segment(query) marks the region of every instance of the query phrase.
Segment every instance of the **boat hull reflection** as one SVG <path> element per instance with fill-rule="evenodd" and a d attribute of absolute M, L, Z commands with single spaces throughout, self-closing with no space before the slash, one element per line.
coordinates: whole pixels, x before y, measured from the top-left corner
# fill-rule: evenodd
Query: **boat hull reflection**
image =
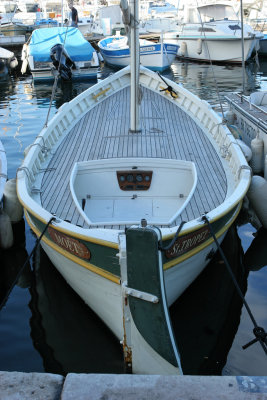
<path fill-rule="evenodd" d="M 35 347 L 42 356 L 45 370 L 47 372 L 65 375 L 69 372 L 82 373 L 124 373 L 121 346 L 118 341 L 108 329 L 91 310 L 68 285 L 54 267 L 40 247 L 36 253 L 34 264 L 34 283 L 32 289 L 32 298 L 30 306 L 32 312 L 31 325 L 31 334 Z"/>

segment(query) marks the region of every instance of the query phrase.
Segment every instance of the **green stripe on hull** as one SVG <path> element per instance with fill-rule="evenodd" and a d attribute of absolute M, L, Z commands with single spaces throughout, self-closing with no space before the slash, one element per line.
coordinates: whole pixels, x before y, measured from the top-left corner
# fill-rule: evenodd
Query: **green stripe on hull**
<path fill-rule="evenodd" d="M 178 237 L 173 246 L 169 250 L 162 253 L 163 260 L 163 264 L 167 263 L 172 259 L 177 259 L 185 254 L 191 250 L 203 244 L 210 239 L 211 239 L 211 235 L 208 226 L 203 223 L 203 227 L 200 227 L 199 229 Z M 216 234 L 222 229 L 229 224 L 229 222 L 237 211 L 239 204 L 238 204 L 221 218 L 211 223 L 213 230 Z M 172 239 L 168 239 L 163 241 L 163 247 L 167 247 Z"/>
<path fill-rule="evenodd" d="M 55 235 L 51 235 L 51 229 L 46 231 L 45 236 L 48 240 L 52 241 L 54 244 L 60 246 L 64 250 L 86 262 L 87 262 L 112 274 L 120 277 L 120 268 L 118 258 L 116 255 L 118 252 L 118 250 L 110 247 L 105 246 L 101 244 L 94 243 L 78 238 L 80 239 L 73 238 L 65 233 L 57 232 L 56 229 L 52 228 L 54 232 L 58 233 L 58 237 L 62 240 L 55 241 Z M 45 229 L 45 224 L 29 213 L 30 217 L 37 229 L 41 232 Z M 89 257 L 85 250 L 80 256 L 76 249 L 75 242 L 77 242 L 89 252 Z M 63 235 L 66 239 L 63 243 L 62 239 Z"/>
<path fill-rule="evenodd" d="M 118 258 L 116 255 L 118 250 L 104 245 L 95 243 L 79 238 L 72 237 L 64 233 L 63 234 L 55 229 L 55 227 L 52 227 L 45 232 L 45 237 L 56 245 L 60 246 L 62 249 L 86 262 L 118 277 L 120 277 L 120 268 Z M 174 266 L 176 259 L 179 263 L 179 258 L 184 255 L 189 251 L 194 249 L 201 245 L 204 245 L 211 237 L 208 227 L 203 224 L 197 231 L 193 231 L 187 234 L 180 236 L 170 250 L 166 252 L 162 252 L 162 258 L 163 264 L 172 261 Z M 215 233 L 219 232 L 226 225 L 227 225 L 236 212 L 239 204 L 226 214 L 216 221 L 212 222 L 212 226 Z M 28 211 L 30 217 L 37 229 L 41 232 L 45 229 L 45 224 L 29 212 Z M 163 246 L 165 247 L 171 242 L 171 238 L 163 241 Z M 59 234 L 56 236 L 51 234 L 53 231 Z M 78 245 L 79 253 L 77 253 L 77 247 Z"/>

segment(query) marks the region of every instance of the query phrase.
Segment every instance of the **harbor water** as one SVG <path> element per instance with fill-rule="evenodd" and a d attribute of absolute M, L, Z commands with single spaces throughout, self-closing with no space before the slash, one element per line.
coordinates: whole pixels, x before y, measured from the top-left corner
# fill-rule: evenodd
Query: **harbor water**
<path fill-rule="evenodd" d="M 17 274 L 35 245 L 36 239 L 26 222 L 16 227 L 18 237 L 13 249 L 1 253 L 0 280 L 0 300 L 4 305 L 0 312 L 0 371 L 49 372 L 65 375 L 69 372 L 106 373 L 124 373 L 121 345 L 94 313 L 81 301 L 55 269 L 42 250 L 38 248 L 9 295 L 7 295 Z M 213 261 L 170 309 L 171 316 L 184 373 L 192 375 L 267 375 L 267 357 L 257 342 L 245 350 L 241 347 L 254 339 L 253 326 L 232 283 L 226 268 L 220 257 L 216 255 Z M 0 80 L 0 138 L 5 148 L 8 162 L 8 179 L 14 178 L 24 156 L 24 149 L 32 143 L 46 122 L 52 93 L 52 84 L 34 84 L 30 75 L 21 76 L 16 70 L 12 75 Z M 267 330 L 267 252 L 266 247 L 267 233 L 264 229 L 257 230 L 249 221 L 247 213 L 242 211 L 235 227 L 229 232 L 223 244 L 223 248 L 241 288 L 259 326 Z M 222 113 L 226 104 L 220 92 L 242 91 L 242 66 L 202 64 L 177 60 L 163 75 L 179 83 L 212 105 L 217 112 Z M 267 60 L 252 61 L 245 67 L 245 93 L 267 88 Z M 51 103 L 50 120 L 62 104 L 69 101 L 94 83 L 88 82 L 59 83 L 55 96 Z M 115 71 L 103 65 L 97 79 L 103 79 Z"/>

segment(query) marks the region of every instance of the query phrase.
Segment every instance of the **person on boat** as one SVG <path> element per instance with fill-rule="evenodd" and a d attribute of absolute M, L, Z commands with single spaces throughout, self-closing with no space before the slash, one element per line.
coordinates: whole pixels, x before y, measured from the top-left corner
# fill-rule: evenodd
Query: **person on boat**
<path fill-rule="evenodd" d="M 76 27 L 77 29 L 78 25 L 78 13 L 76 8 L 71 4 L 70 3 L 69 7 L 71 10 L 72 21 L 71 24 L 72 27 Z"/>

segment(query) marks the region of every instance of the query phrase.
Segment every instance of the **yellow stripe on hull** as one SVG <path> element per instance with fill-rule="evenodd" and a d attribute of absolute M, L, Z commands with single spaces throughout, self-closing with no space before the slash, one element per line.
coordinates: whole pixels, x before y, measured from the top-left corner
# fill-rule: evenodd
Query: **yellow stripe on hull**
<path fill-rule="evenodd" d="M 101 269 L 101 268 L 97 267 L 94 265 L 84 261 L 73 255 L 69 253 L 44 236 L 43 236 L 42 240 L 48 245 L 56 251 L 72 261 L 77 264 L 103 277 L 117 284 L 120 284 L 120 278 L 108 272 Z M 29 216 L 27 212 L 25 210 L 25 216 L 29 225 L 34 232 L 37 236 L 38 237 L 40 237 L 41 233 L 35 226 L 31 221 Z"/>
<path fill-rule="evenodd" d="M 176 258 L 164 264 L 163 265 L 163 269 L 166 270 L 182 262 L 198 253 L 208 246 L 214 241 L 212 237 L 206 241 L 202 244 L 195 248 L 189 251 L 178 258 Z M 231 221 L 220 230 L 215 235 L 217 239 L 223 235 L 229 228 L 233 223 L 237 217 L 241 208 L 242 204 L 242 202 L 237 209 L 236 213 Z"/>

